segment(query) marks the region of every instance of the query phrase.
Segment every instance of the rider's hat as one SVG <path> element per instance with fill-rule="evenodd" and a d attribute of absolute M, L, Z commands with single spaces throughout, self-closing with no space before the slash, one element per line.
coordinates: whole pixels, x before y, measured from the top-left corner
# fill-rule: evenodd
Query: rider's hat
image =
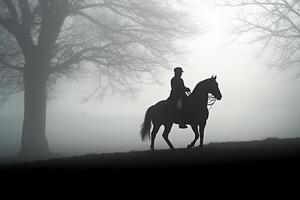
<path fill-rule="evenodd" d="M 174 71 L 175 73 L 179 72 L 183 72 L 182 68 L 180 67 L 176 67 L 175 69 L 174 67 Z"/>

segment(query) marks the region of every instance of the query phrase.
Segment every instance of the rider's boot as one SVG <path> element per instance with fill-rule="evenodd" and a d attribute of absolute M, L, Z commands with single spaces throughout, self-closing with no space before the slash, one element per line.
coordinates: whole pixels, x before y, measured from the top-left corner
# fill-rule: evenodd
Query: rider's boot
<path fill-rule="evenodd" d="M 179 122 L 179 128 L 183 129 L 188 128 L 185 123 L 181 120 Z"/>
<path fill-rule="evenodd" d="M 179 121 L 178 125 L 179 123 L 179 128 L 183 129 L 187 128 L 186 123 L 185 125 L 183 118 L 184 120 L 183 116 L 184 118 L 183 113 L 183 108 L 182 101 L 178 102 L 180 103 L 180 106 L 177 105 L 177 109 L 179 117 Z"/>

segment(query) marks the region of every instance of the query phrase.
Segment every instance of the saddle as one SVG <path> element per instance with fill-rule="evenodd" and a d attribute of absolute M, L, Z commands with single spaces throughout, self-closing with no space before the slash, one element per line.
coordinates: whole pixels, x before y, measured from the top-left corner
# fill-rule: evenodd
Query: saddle
<path fill-rule="evenodd" d="M 169 98 L 166 100 L 167 104 L 167 108 L 169 111 L 169 112 L 176 120 L 177 122 L 181 117 L 181 119 L 186 115 L 187 109 L 187 98 L 185 97 L 186 98 L 182 98 L 181 103 L 183 105 L 177 105 L 179 104 L 177 100 L 179 100 L 174 98 Z M 181 107 L 182 109 L 179 108 Z"/>

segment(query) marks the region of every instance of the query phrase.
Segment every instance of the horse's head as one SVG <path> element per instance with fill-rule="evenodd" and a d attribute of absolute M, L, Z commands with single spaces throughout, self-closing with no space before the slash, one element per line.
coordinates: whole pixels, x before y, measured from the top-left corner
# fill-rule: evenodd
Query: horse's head
<path fill-rule="evenodd" d="M 207 79 L 208 86 L 207 84 L 208 93 L 211 93 L 217 100 L 221 100 L 222 99 L 222 95 L 219 89 L 218 84 L 216 80 L 217 76 L 212 76 L 211 78 Z"/>

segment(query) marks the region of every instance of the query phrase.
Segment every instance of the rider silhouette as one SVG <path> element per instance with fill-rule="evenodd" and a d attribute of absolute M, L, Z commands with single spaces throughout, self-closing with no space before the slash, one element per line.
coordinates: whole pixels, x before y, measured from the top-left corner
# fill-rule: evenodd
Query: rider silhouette
<path fill-rule="evenodd" d="M 174 70 L 174 76 L 171 80 L 171 90 L 170 97 L 167 99 L 171 100 L 172 104 L 175 104 L 179 117 L 179 128 L 187 128 L 186 124 L 184 123 L 183 116 L 183 101 L 187 96 L 186 91 L 189 95 L 190 93 L 190 89 L 186 87 L 185 87 L 183 79 L 181 78 L 182 74 L 183 71 L 181 67 L 176 67 Z"/>

